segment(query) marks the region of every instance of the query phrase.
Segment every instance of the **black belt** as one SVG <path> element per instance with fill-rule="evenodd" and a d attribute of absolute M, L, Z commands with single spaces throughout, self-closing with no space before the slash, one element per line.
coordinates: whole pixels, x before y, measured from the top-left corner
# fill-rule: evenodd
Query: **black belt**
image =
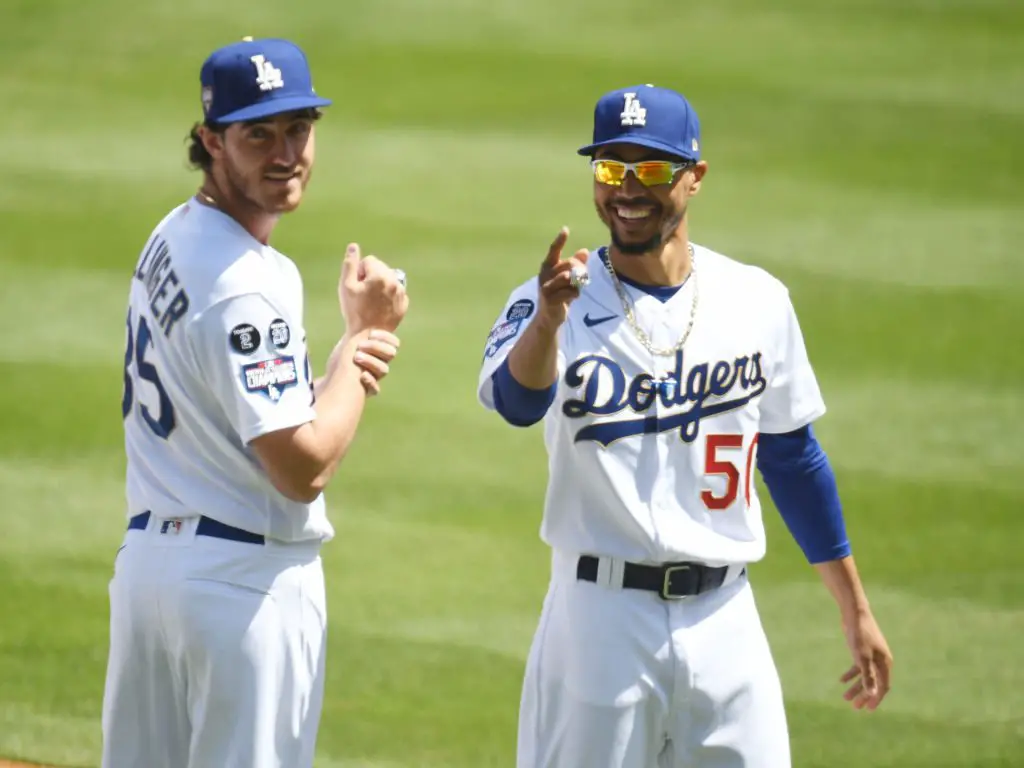
<path fill-rule="evenodd" d="M 718 588 L 724 583 L 729 567 L 713 567 L 696 563 L 680 563 L 660 565 L 645 565 L 625 562 L 622 583 L 623 588 L 637 589 L 655 592 L 663 599 L 675 599 L 698 595 Z M 599 559 L 585 554 L 579 558 L 577 569 L 577 578 L 584 581 L 597 582 Z"/>
<path fill-rule="evenodd" d="M 240 542 L 263 545 L 266 541 L 264 536 L 230 526 L 208 517 L 200 516 L 195 534 Z M 150 517 L 151 512 L 147 511 L 131 517 L 128 524 L 128 529 L 146 530 Z M 165 525 L 169 525 L 171 521 L 164 521 Z"/>

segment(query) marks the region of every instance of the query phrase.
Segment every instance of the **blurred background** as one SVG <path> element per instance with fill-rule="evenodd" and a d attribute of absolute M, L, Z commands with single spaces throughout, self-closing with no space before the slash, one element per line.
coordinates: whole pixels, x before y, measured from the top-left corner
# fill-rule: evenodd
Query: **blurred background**
<path fill-rule="evenodd" d="M 606 233 L 594 214 L 588 168 L 574 150 L 589 139 L 594 101 L 606 90 L 649 82 L 684 91 L 699 110 L 709 174 L 690 212 L 693 240 L 770 271 L 789 285 L 830 411 L 816 428 L 836 468 L 857 560 L 896 659 L 893 693 L 876 714 L 852 711 L 837 679 L 849 662 L 833 604 L 765 498 L 770 555 L 751 570 L 755 592 L 783 680 L 797 766 L 1024 766 L 1024 430 L 1024 349 L 1020 323 L 1024 277 L 1024 7 L 1016 0 L 733 0 L 628 4 L 607 0 L 308 0 L 287 3 L 192 0 L 3 0 L 0 10 L 0 329 L 0 746 L 0 756 L 67 766 L 97 765 L 107 636 L 107 582 L 124 527 L 121 399 L 125 306 L 132 267 L 152 226 L 199 185 L 185 163 L 185 136 L 200 113 L 198 69 L 210 50 L 246 35 L 290 37 L 308 51 L 318 92 L 335 100 L 318 128 L 318 164 L 304 205 L 280 224 L 273 242 L 303 269 L 313 359 L 319 371 L 340 330 L 335 287 L 343 247 L 352 240 L 408 273 L 413 302 L 402 330 L 403 350 L 327 497 L 339 536 L 325 550 L 330 618 L 327 694 L 317 766 L 472 768 L 513 765 L 521 672 L 547 581 L 548 552 L 536 536 L 547 475 L 540 431 L 511 429 L 476 405 L 474 390 L 485 337 L 510 290 L 532 274 L 560 225 L 571 227 L 568 250 L 604 244 Z"/>

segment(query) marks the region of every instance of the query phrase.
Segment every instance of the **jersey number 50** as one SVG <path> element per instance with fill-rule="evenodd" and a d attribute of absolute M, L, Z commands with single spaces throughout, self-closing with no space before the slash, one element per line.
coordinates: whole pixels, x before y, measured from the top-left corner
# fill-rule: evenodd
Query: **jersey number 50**
<path fill-rule="evenodd" d="M 157 370 L 153 364 L 145 360 L 147 348 L 153 344 L 152 335 L 144 315 L 139 315 L 137 332 L 133 332 L 131 311 L 129 310 L 127 321 L 127 344 L 124 362 L 124 387 L 122 405 L 123 417 L 126 419 L 133 409 L 137 380 L 134 380 L 130 372 L 131 364 L 134 358 L 137 377 L 152 384 L 156 390 L 159 402 L 159 415 L 155 418 L 146 404 L 139 402 L 139 413 L 151 430 L 160 438 L 167 439 L 176 426 L 176 422 L 174 410 L 166 391 L 161 382 Z"/>
<path fill-rule="evenodd" d="M 741 480 L 740 471 L 733 462 L 719 457 L 718 452 L 723 449 L 743 449 L 743 434 L 709 434 L 706 439 L 705 466 L 705 475 L 718 475 L 726 477 L 726 489 L 722 496 L 717 496 L 710 490 L 706 489 L 701 492 L 701 498 L 708 510 L 723 510 L 731 506 L 737 499 Z M 751 473 L 755 451 L 759 435 L 755 435 L 748 449 L 745 462 L 745 476 L 743 481 L 745 502 L 749 505 L 751 492 Z"/>

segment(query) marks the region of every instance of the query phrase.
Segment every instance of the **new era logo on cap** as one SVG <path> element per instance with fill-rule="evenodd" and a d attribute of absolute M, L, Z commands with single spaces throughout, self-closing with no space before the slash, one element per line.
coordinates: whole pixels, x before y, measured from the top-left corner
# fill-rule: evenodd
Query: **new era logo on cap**
<path fill-rule="evenodd" d="M 273 38 L 256 40 L 245 38 L 239 42 L 221 48 L 213 52 L 203 64 L 200 75 L 202 104 L 206 121 L 212 123 L 226 123 L 258 119 L 289 111 L 329 106 L 332 101 L 318 96 L 314 89 L 307 59 L 303 51 L 291 41 Z"/>
<path fill-rule="evenodd" d="M 660 150 L 679 157 L 695 161 L 700 159 L 700 127 L 696 112 L 684 96 L 672 90 L 647 84 L 619 89 L 602 95 L 595 108 L 592 143 L 580 148 L 578 154 L 592 156 L 598 147 L 615 143 L 629 143 Z"/>

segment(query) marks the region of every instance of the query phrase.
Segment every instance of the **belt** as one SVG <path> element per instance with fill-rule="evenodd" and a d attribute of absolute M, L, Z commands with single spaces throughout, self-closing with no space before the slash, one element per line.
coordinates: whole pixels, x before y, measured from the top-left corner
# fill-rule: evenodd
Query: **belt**
<path fill-rule="evenodd" d="M 205 516 L 200 516 L 196 529 L 196 535 L 206 536 L 234 541 L 261 545 L 265 544 L 265 537 L 245 530 L 230 526 Z M 128 524 L 128 529 L 146 530 L 151 513 L 147 511 L 131 517 Z"/>
<path fill-rule="evenodd" d="M 729 570 L 728 566 L 714 567 L 696 563 L 677 563 L 661 565 L 646 565 L 626 562 L 623 570 L 622 587 L 656 592 L 662 599 L 668 600 L 699 595 L 722 586 Z M 585 555 L 579 558 L 577 566 L 577 579 L 597 583 L 599 559 L 593 556 Z"/>

